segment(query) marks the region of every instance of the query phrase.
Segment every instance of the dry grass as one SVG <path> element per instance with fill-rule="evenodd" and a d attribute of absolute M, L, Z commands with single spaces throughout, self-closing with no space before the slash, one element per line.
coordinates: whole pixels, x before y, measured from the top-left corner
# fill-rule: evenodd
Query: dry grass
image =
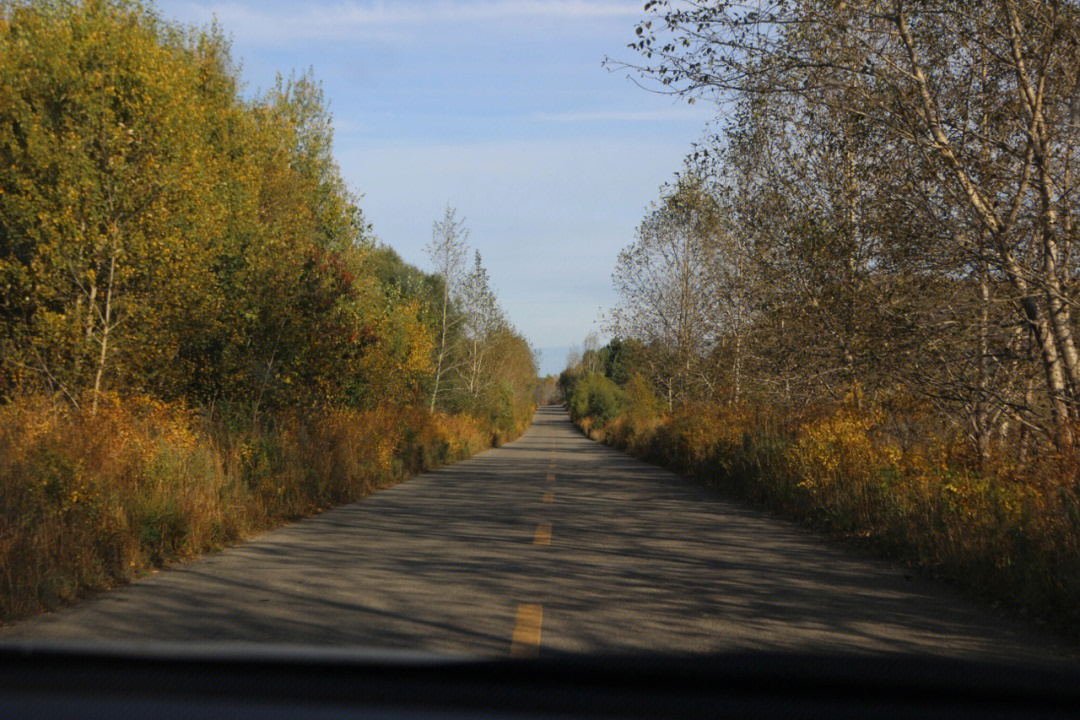
<path fill-rule="evenodd" d="M 91 591 L 116 585 L 164 563 L 194 556 L 259 531 L 360 497 L 415 473 L 460 460 L 509 437 L 509 432 L 494 438 L 492 430 L 468 416 L 430 415 L 422 409 L 385 408 L 373 411 L 334 410 L 312 415 L 284 414 L 257 428 L 229 429 L 221 422 L 211 425 L 189 409 L 140 397 L 112 398 L 91 418 L 44 399 L 30 397 L 0 408 L 0 620 L 6 622 L 67 603 Z"/>
<path fill-rule="evenodd" d="M 837 405 L 791 413 L 767 408 L 728 405 L 683 407 L 670 414 L 648 417 L 628 412 L 599 431 L 607 442 L 635 455 L 699 479 L 733 496 L 754 501 L 831 533 L 858 542 L 979 595 L 1003 602 L 1080 638 L 1080 503 L 1076 460 L 1045 454 L 1022 470 L 1009 460 L 1008 448 L 998 448 L 994 461 L 974 463 L 965 444 L 941 427 L 931 426 L 915 407 L 905 414 Z"/>

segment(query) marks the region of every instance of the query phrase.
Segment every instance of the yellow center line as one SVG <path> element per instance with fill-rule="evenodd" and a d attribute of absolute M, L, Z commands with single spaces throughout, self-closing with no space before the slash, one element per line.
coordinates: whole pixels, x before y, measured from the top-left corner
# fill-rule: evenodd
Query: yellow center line
<path fill-rule="evenodd" d="M 548 492 L 543 495 L 543 502 L 549 503 L 553 502 L 554 498 L 554 492 Z"/>
<path fill-rule="evenodd" d="M 548 473 L 546 477 L 546 481 L 549 482 L 554 482 L 556 478 L 554 473 Z"/>
<path fill-rule="evenodd" d="M 542 608 L 541 604 L 532 604 L 522 603 L 517 606 L 516 620 L 511 643 L 510 652 L 510 657 L 529 657 L 534 656 L 538 653 L 541 639 Z"/>
<path fill-rule="evenodd" d="M 552 533 L 552 526 L 550 522 L 542 522 L 537 527 L 534 538 L 534 544 L 540 546 L 545 546 L 550 545 Z"/>

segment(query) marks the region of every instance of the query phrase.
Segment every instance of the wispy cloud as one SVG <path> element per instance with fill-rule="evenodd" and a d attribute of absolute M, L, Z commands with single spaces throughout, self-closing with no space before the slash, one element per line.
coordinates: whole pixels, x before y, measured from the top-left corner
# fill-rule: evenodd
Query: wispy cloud
<path fill-rule="evenodd" d="M 699 109 L 685 105 L 664 110 L 634 111 L 594 111 L 551 113 L 540 113 L 533 115 L 531 119 L 544 122 L 562 122 L 569 123 L 592 122 L 644 122 L 664 120 L 690 120 L 700 122 L 705 115 Z"/>
<path fill-rule="evenodd" d="M 184 9 L 191 20 L 206 22 L 215 18 L 238 36 L 250 40 L 269 42 L 348 39 L 371 33 L 411 27 L 495 21 L 578 20 L 591 18 L 636 17 L 641 15 L 640 2 L 595 0 L 433 0 L 422 2 L 365 2 L 355 0 L 346 2 L 289 4 L 285 7 L 253 6 L 236 2 L 189 2 Z"/>
<path fill-rule="evenodd" d="M 432 220 L 439 217 L 447 202 L 458 209 L 471 230 L 470 243 L 481 252 L 493 285 L 510 319 L 534 342 L 547 347 L 580 341 L 592 328 L 601 308 L 614 304 L 610 274 L 621 248 L 633 240 L 635 228 L 660 184 L 668 180 L 686 151 L 683 138 L 645 140 L 617 137 L 605 138 L 482 140 L 466 143 L 392 144 L 356 147 L 336 153 L 352 188 L 365 195 L 360 204 L 381 238 L 397 250 L 405 260 L 422 265 L 426 262 L 422 248 L 430 238 Z"/>

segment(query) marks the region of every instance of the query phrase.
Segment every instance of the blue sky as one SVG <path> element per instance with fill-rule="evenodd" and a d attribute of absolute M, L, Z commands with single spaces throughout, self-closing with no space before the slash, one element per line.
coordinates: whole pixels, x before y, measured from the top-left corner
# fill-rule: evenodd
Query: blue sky
<path fill-rule="evenodd" d="M 589 330 L 602 330 L 601 313 L 614 303 L 610 277 L 618 251 L 632 240 L 635 227 L 715 112 L 715 106 L 693 105 L 639 89 L 622 73 L 601 68 L 604 56 L 629 58 L 634 25 L 642 16 L 642 0 L 483 0 L 395 2 L 217 2 L 210 0 L 174 0 L 156 2 L 165 18 L 204 25 L 215 17 L 229 36 L 249 92 L 272 85 L 276 73 L 311 68 L 322 84 L 335 120 L 335 156 L 380 240 L 396 249 L 410 263 L 427 266 L 422 250 L 447 202 L 466 218 L 472 246 L 479 250 L 510 321 L 542 352 L 542 371 L 556 372 L 564 366 L 568 347 L 580 343 Z"/>

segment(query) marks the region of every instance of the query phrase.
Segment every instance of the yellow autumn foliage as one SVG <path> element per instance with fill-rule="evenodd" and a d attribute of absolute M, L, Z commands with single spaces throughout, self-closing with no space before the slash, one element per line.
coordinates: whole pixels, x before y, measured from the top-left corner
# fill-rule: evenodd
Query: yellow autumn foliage
<path fill-rule="evenodd" d="M 0 560 L 0 623 L 75 599 L 89 591 L 120 583 L 151 567 L 196 555 L 252 533 L 362 496 L 411 475 L 471 456 L 491 445 L 492 435 L 478 420 L 468 416 L 448 416 L 418 408 L 384 407 L 371 410 L 335 409 L 313 414 L 284 413 L 262 427 L 231 430 L 184 406 L 141 396 L 109 396 L 94 418 L 38 395 L 0 406 Z"/>
<path fill-rule="evenodd" d="M 961 439 L 944 433 L 901 445 L 892 429 L 906 420 L 894 407 L 888 416 L 881 408 L 839 404 L 785 411 L 764 406 L 731 403 L 685 405 L 650 421 L 635 419 L 632 407 L 606 427 L 604 439 L 620 449 L 694 477 L 727 494 L 765 504 L 790 517 L 803 520 L 840 537 L 867 544 L 891 556 L 950 579 L 976 593 L 987 594 L 1056 623 L 1071 634 L 1080 634 L 1080 500 L 1072 478 L 1080 476 L 1077 458 L 1042 456 L 1020 472 L 1013 463 L 992 461 L 974 466 Z M 910 422 L 917 422 L 923 411 L 914 405 L 905 411 Z M 584 417 L 578 422 L 586 431 L 593 427 L 593 418 Z"/>

